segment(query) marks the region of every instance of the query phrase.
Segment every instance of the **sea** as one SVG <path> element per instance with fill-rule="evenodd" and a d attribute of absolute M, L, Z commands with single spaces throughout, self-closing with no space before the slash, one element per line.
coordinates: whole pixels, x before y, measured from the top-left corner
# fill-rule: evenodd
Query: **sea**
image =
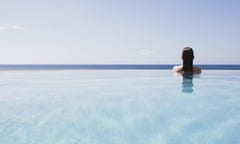
<path fill-rule="evenodd" d="M 0 70 L 92 70 L 119 70 L 159 70 L 164 69 L 162 70 L 172 69 L 173 65 L 174 66 L 178 64 L 0 64 Z M 211 70 L 240 70 L 240 65 L 238 64 L 233 64 L 235 65 L 229 64 L 203 64 L 199 65 L 195 65 L 201 67 L 202 69 Z"/>

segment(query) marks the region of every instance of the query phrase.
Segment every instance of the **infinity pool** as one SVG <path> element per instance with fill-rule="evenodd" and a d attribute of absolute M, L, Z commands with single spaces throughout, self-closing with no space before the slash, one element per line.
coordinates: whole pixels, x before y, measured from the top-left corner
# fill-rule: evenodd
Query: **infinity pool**
<path fill-rule="evenodd" d="M 192 78 L 183 78 L 174 74 L 169 70 L 70 70 L 45 70 L 41 71 L 0 71 L 0 143 L 3 144 L 236 144 L 240 143 L 240 71 L 206 70 L 200 75 L 197 75 Z"/>

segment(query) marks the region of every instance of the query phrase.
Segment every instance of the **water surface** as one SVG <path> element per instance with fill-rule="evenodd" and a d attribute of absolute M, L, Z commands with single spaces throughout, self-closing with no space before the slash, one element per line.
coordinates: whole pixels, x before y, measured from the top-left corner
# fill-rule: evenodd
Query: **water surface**
<path fill-rule="evenodd" d="M 169 70 L 158 70 L 154 71 L 144 70 L 117 70 L 62 70 L 54 71 L 50 70 L 34 71 L 23 70 L 21 71 L 0 71 L 0 142 L 6 144 L 104 144 L 180 144 L 193 143 L 197 144 L 216 143 L 221 144 L 236 143 L 240 143 L 239 132 L 240 134 L 240 71 L 236 70 L 232 71 L 206 70 L 199 76 L 195 76 L 191 79 L 185 79 L 175 75 Z"/>

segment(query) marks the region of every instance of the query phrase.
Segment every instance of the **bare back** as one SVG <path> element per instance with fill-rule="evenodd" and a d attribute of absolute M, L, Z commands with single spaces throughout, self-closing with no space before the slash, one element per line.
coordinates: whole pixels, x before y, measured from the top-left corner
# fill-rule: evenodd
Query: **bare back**
<path fill-rule="evenodd" d="M 183 72 L 183 66 L 181 65 L 179 66 L 174 66 L 173 68 L 173 72 L 181 72 L 179 73 Z M 193 74 L 200 74 L 201 72 L 201 68 L 194 66 L 193 69 Z"/>

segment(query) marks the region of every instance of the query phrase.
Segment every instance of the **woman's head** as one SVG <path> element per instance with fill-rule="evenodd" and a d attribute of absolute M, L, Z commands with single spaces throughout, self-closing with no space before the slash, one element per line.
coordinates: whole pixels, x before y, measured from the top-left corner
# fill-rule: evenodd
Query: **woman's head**
<path fill-rule="evenodd" d="M 186 72 L 193 72 L 193 64 L 194 54 L 193 49 L 189 47 L 185 47 L 185 49 L 184 47 L 182 53 L 183 67 L 183 71 Z"/>
<path fill-rule="evenodd" d="M 182 55 L 182 59 L 184 60 L 188 60 L 186 61 L 190 60 L 193 60 L 194 58 L 194 53 L 192 48 L 190 47 L 186 47 L 184 49 L 183 47 Z"/>

